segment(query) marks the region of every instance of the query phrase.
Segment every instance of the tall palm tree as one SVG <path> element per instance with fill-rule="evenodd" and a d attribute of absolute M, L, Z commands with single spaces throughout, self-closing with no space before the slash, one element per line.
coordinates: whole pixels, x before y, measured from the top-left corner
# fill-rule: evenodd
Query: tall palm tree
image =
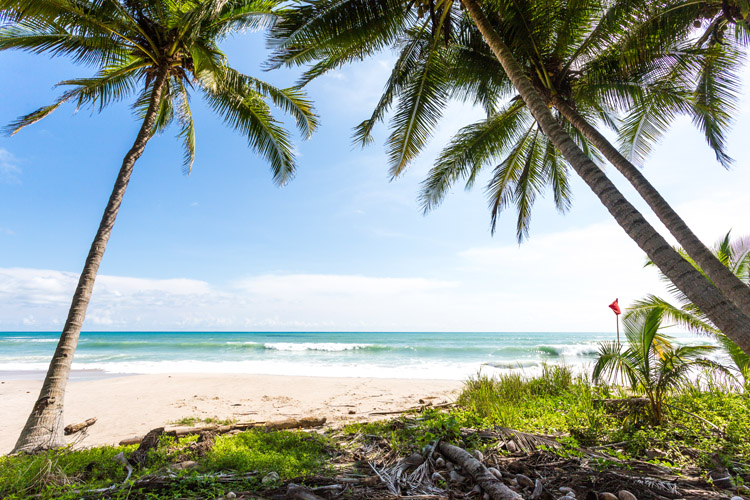
<path fill-rule="evenodd" d="M 627 381 L 635 393 L 645 394 L 650 403 L 652 423 L 658 425 L 662 423 L 664 416 L 663 405 L 665 396 L 688 382 L 691 370 L 698 368 L 706 368 L 714 370 L 723 370 L 721 366 L 703 356 L 714 350 L 715 346 L 707 345 L 674 347 L 670 338 L 660 333 L 662 314 L 659 309 L 653 309 L 644 315 L 627 317 L 624 321 L 626 344 L 615 342 L 605 342 L 600 345 L 599 355 L 593 370 L 593 380 L 597 382 L 621 379 Z"/>
<path fill-rule="evenodd" d="M 674 304 L 663 298 L 654 295 L 650 295 L 634 303 L 626 312 L 624 318 L 642 318 L 654 311 L 658 311 L 665 319 L 682 326 L 697 334 L 716 338 L 735 365 L 735 370 L 742 380 L 746 390 L 750 390 L 750 355 L 744 352 L 730 339 L 723 334 L 698 307 L 694 304 L 661 273 L 660 278 L 666 282 L 669 291 L 679 305 Z M 723 239 L 716 244 L 713 251 L 717 258 L 735 275 L 742 281 L 750 286 L 750 239 L 742 238 L 733 241 L 729 231 Z M 677 250 L 701 272 L 700 266 L 686 255 L 683 249 Z M 646 265 L 653 265 L 650 261 Z"/>
<path fill-rule="evenodd" d="M 743 350 L 750 352 L 750 317 L 674 251 L 646 220 L 622 195 L 552 114 L 547 103 L 488 18 L 496 13 L 492 9 L 496 2 L 489 1 L 487 11 L 475 0 L 462 0 L 460 5 L 450 0 L 413 2 L 405 0 L 309 0 L 295 4 L 294 8 L 284 13 L 284 21 L 275 26 L 272 34 L 275 53 L 271 64 L 300 65 L 314 63 L 302 78 L 303 83 L 331 69 L 398 43 L 412 30 L 427 30 L 432 36 L 431 51 L 424 53 L 405 45 L 381 100 L 380 111 L 372 115 L 379 120 L 395 99 L 401 97 L 393 117 L 394 131 L 387 142 L 392 174 L 397 176 L 424 146 L 440 116 L 453 84 L 437 49 L 441 43 L 449 43 L 457 19 L 464 14 L 474 23 L 494 56 L 502 67 L 510 85 L 516 90 L 541 130 L 566 161 L 592 190 L 625 231 L 675 284 L 696 302 L 711 309 L 707 313 Z M 367 141 L 367 131 L 375 120 L 371 119 L 358 128 L 358 134 Z"/>
<path fill-rule="evenodd" d="M 75 350 L 100 263 L 134 166 L 151 136 L 176 122 L 185 150 L 185 170 L 191 170 L 195 152 L 195 135 L 190 103 L 191 91 L 197 90 L 207 103 L 230 126 L 247 137 L 249 146 L 270 163 L 274 181 L 281 186 L 294 174 L 295 162 L 289 135 L 271 113 L 267 99 L 293 117 L 302 134 L 307 138 L 317 124 L 311 105 L 297 88 L 280 89 L 232 69 L 217 43 L 237 30 L 267 28 L 275 19 L 276 0 L 185 0 L 178 2 L 167 0 L 2 0 L 0 16 L 6 23 L 0 30 L 0 50 L 16 49 L 65 56 L 98 69 L 95 76 L 64 81 L 57 84 L 67 89 L 55 102 L 20 118 L 8 127 L 10 134 L 40 120 L 68 101 L 99 110 L 112 103 L 134 95 L 133 107 L 142 124 L 131 148 L 124 157 L 116 182 L 83 268 L 62 333 L 38 398 L 13 451 L 34 451 L 63 445 L 63 398 Z"/>

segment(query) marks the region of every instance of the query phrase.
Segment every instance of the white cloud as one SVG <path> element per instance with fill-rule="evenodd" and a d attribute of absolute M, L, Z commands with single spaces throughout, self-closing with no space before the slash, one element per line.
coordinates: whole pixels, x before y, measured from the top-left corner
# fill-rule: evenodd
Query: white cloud
<path fill-rule="evenodd" d="M 8 151 L 6 149 L 0 148 L 0 182 L 11 183 L 20 183 L 20 178 L 21 170 L 17 163 L 18 163 L 17 159 Z"/>

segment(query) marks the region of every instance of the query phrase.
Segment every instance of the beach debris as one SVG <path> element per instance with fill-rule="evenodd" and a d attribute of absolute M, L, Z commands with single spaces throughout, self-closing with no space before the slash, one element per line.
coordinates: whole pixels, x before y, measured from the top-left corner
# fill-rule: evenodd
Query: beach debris
<path fill-rule="evenodd" d="M 97 418 L 93 417 L 88 419 L 83 422 L 75 424 L 70 424 L 64 427 L 64 434 L 69 435 L 77 433 L 93 425 L 97 422 Z"/>
<path fill-rule="evenodd" d="M 286 497 L 290 499 L 303 500 L 324 500 L 323 498 L 317 495 L 308 489 L 293 483 L 291 483 L 288 485 Z"/>
<path fill-rule="evenodd" d="M 523 474 L 516 474 L 515 478 L 519 486 L 523 487 L 524 488 L 533 488 L 535 485 L 534 481 L 527 476 Z"/>
<path fill-rule="evenodd" d="M 169 435 L 177 437 L 183 437 L 189 435 L 210 432 L 216 434 L 225 434 L 236 430 L 241 431 L 256 428 L 263 428 L 266 430 L 282 430 L 302 428 L 313 428 L 323 426 L 327 421 L 326 417 L 305 417 L 297 419 L 288 419 L 270 422 L 263 421 L 253 422 L 242 422 L 229 425 L 208 425 L 192 427 L 176 427 L 165 432 Z M 140 444 L 146 437 L 134 437 L 121 440 L 119 445 L 127 445 Z"/>
<path fill-rule="evenodd" d="M 142 466 L 145 464 L 149 451 L 157 447 L 159 443 L 160 436 L 165 433 L 165 427 L 158 427 L 160 428 L 153 429 L 146 434 L 140 443 L 139 447 L 133 453 L 128 459 L 136 466 Z"/>
<path fill-rule="evenodd" d="M 533 491 L 529 497 L 530 500 L 536 500 L 541 497 L 541 496 L 543 492 L 543 484 L 541 480 L 540 479 L 536 479 L 534 489 Z"/>
<path fill-rule="evenodd" d="M 464 450 L 460 448 L 441 441 L 438 446 L 441 454 L 460 466 L 462 470 L 470 475 L 475 483 L 479 484 L 492 500 L 522 500 L 522 497 L 503 483 L 497 480 L 493 474 L 481 463 Z"/>
<path fill-rule="evenodd" d="M 265 486 L 267 486 L 275 483 L 279 481 L 280 477 L 278 473 L 274 471 L 272 471 L 262 478 L 261 483 Z"/>
<path fill-rule="evenodd" d="M 128 470 L 127 476 L 123 482 L 127 482 L 130 478 L 134 469 L 125 456 L 123 452 L 119 452 L 118 454 L 113 457 L 113 459 L 124 466 Z"/>

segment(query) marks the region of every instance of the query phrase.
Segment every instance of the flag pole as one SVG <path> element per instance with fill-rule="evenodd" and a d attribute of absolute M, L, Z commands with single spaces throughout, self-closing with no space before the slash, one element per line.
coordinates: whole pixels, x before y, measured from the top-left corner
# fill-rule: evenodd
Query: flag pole
<path fill-rule="evenodd" d="M 620 343 L 619 332 L 619 316 L 615 314 L 616 320 L 617 337 L 617 341 L 618 345 Z"/>

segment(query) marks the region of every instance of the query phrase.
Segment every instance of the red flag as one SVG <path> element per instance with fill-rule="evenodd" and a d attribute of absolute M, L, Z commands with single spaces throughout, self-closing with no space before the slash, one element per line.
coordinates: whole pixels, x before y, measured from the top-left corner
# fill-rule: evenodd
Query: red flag
<path fill-rule="evenodd" d="M 621 310 L 618 304 L 618 299 L 615 299 L 609 306 L 609 308 L 613 310 L 613 311 L 616 315 L 620 315 L 621 314 Z"/>

